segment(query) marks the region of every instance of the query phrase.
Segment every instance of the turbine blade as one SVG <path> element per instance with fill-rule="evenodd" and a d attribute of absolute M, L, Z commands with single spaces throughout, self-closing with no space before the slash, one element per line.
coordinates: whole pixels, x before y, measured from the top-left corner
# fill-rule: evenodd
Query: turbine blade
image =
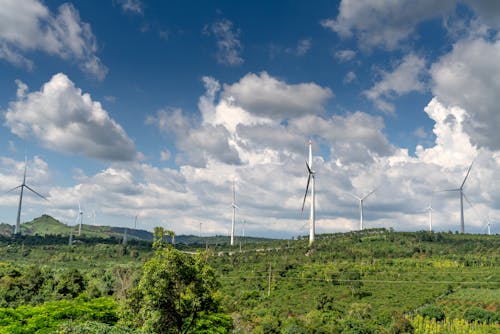
<path fill-rule="evenodd" d="M 309 174 L 312 174 L 313 172 L 309 165 L 307 161 L 306 162 L 306 166 Z"/>
<path fill-rule="evenodd" d="M 23 185 L 25 184 L 27 169 L 27 156 L 25 153 L 25 163 L 24 170 L 23 181 Z"/>
<path fill-rule="evenodd" d="M 361 198 L 351 193 L 345 192 L 344 193 L 352 197 L 357 200 L 361 200 Z"/>
<path fill-rule="evenodd" d="M 301 211 L 305 210 L 304 209 L 306 199 L 307 195 L 310 182 L 311 176 L 313 174 L 309 173 L 307 183 L 304 197 Z"/>
<path fill-rule="evenodd" d="M 459 188 L 455 188 L 457 189 L 448 189 L 437 191 L 440 192 L 447 192 L 458 191 L 462 190 Z"/>
<path fill-rule="evenodd" d="M 25 185 L 25 187 L 40 197 L 48 201 L 48 199 L 44 196 L 39 193 L 27 185 Z"/>
<path fill-rule="evenodd" d="M 3 193 L 4 194 L 6 194 L 19 188 L 23 186 L 24 185 L 21 185 L 17 186 Z"/>
<path fill-rule="evenodd" d="M 467 171 L 466 175 L 460 187 L 460 189 L 463 189 L 463 187 L 469 175 L 471 169 L 473 165 L 474 161 L 473 161 L 469 167 Z"/>
<path fill-rule="evenodd" d="M 374 189 L 366 195 L 365 196 L 360 199 L 363 200 L 370 196 L 371 195 L 375 192 L 377 188 Z"/>

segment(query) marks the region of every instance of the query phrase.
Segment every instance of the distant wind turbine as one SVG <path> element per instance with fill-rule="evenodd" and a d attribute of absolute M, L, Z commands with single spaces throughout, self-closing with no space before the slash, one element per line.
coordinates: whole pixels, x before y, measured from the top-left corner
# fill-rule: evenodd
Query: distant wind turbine
<path fill-rule="evenodd" d="M 488 218 L 487 223 L 487 227 L 488 235 L 491 235 L 491 225 L 493 225 L 489 217 Z"/>
<path fill-rule="evenodd" d="M 449 192 L 456 191 L 460 193 L 460 209 L 461 219 L 460 224 L 461 222 L 460 229 L 460 233 L 463 234 L 465 230 L 464 225 L 464 217 L 463 202 L 465 194 L 464 193 L 463 189 L 466 181 L 468 177 L 474 162 L 474 160 L 470 165 L 468 169 L 465 177 L 459 188 L 453 189 L 447 189 L 442 191 L 445 192 Z"/>
<path fill-rule="evenodd" d="M 20 235 L 21 232 L 20 227 L 20 221 L 22 204 L 23 194 L 24 188 L 26 188 L 38 196 L 46 200 L 47 200 L 47 198 L 36 191 L 26 184 L 27 164 L 27 158 L 25 155 L 25 163 L 23 179 L 22 184 L 6 192 L 8 192 L 13 191 L 19 188 L 20 188 L 20 192 L 19 203 L 18 207 L 16 223 L 15 228 L 14 235 Z"/>
<path fill-rule="evenodd" d="M 429 205 L 426 209 L 426 210 L 428 213 L 429 230 L 431 233 L 433 229 L 432 226 L 432 212 L 435 210 L 432 207 L 432 201 L 434 193 L 432 193 L 431 198 L 429 204 Z"/>
<path fill-rule="evenodd" d="M 309 229 L 309 244 L 312 244 L 314 242 L 315 234 L 315 172 L 312 168 L 312 140 L 309 140 L 308 146 L 309 148 L 308 157 L 308 161 L 306 161 L 306 165 L 308 174 L 308 178 L 304 197 L 302 207 L 302 211 L 303 211 L 310 184 L 311 184 L 311 204 L 310 208 Z"/>
<path fill-rule="evenodd" d="M 83 214 L 84 214 L 82 210 L 80 202 L 78 204 L 79 209 L 79 213 L 78 214 L 77 219 L 79 219 L 79 223 L 78 234 L 79 237 L 81 234 L 82 224 L 83 218 Z"/>
<path fill-rule="evenodd" d="M 234 246 L 235 228 L 235 219 L 236 209 L 240 209 L 239 208 L 236 203 L 235 194 L 235 181 L 233 178 L 233 183 L 232 188 L 233 192 L 232 211 L 232 217 L 231 234 L 231 238 L 230 245 L 233 246 Z"/>
<path fill-rule="evenodd" d="M 363 196 L 358 196 L 351 193 L 346 193 L 348 194 L 359 201 L 359 207 L 360 221 L 359 230 L 363 230 L 364 229 L 363 220 L 363 203 L 366 198 L 373 194 L 376 190 L 375 188 L 374 190 Z"/>

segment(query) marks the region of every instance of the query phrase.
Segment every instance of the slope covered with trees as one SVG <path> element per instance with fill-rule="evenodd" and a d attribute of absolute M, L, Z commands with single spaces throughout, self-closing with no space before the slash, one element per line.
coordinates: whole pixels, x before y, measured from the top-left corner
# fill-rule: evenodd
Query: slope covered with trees
<path fill-rule="evenodd" d="M 500 290 L 500 240 L 498 236 L 468 235 L 423 232 L 407 233 L 378 229 L 318 236 L 313 246 L 308 246 L 307 238 L 249 243 L 233 248 L 226 244 L 210 245 L 207 250 L 196 243 L 193 248 L 185 244 L 176 249 L 171 244 L 171 238 L 157 237 L 166 232 L 158 229 L 155 244 L 138 242 L 122 245 L 118 242 L 106 243 L 97 238 L 70 246 L 65 243 L 34 242 L 35 237 L 3 240 L 0 250 L 0 333 L 14 333 L 30 326 L 32 332 L 87 333 L 160 333 L 163 327 L 171 328 L 170 332 L 215 333 L 235 332 L 242 333 L 438 333 L 444 332 L 495 333 L 499 330 Z M 94 308 L 95 312 L 85 312 L 86 307 Z"/>

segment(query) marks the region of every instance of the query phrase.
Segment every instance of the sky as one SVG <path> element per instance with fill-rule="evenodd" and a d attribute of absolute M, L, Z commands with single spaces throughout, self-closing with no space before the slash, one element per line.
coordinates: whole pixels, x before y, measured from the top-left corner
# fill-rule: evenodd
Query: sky
<path fill-rule="evenodd" d="M 22 221 L 29 221 L 45 213 L 69 225 L 76 225 L 80 202 L 84 224 L 134 227 L 150 230 L 159 225 L 181 234 L 228 235 L 231 227 L 233 179 L 236 187 L 236 235 L 288 238 L 308 234 L 309 198 L 303 213 L 301 209 L 307 180 L 308 140 L 312 140 L 316 188 L 316 233 L 342 232 L 359 229 L 358 203 L 349 193 L 360 197 L 376 189 L 364 202 L 364 224 L 366 228 L 386 227 L 402 232 L 429 229 L 427 208 L 432 204 L 434 231 L 457 231 L 460 227 L 460 193 L 442 190 L 460 188 L 470 164 L 474 161 L 464 187 L 465 232 L 485 233 L 490 219 L 492 232 L 498 232 L 500 215 L 500 112 L 497 101 L 500 90 L 500 1 L 447 0 L 253 1 L 182 1 L 98 0 L 69 2 L 48 0 L 0 0 L 0 222 L 15 224 L 20 190 L 8 191 L 21 184 L 27 156 L 27 184 L 48 199 L 44 200 L 27 190 L 23 198 Z"/>

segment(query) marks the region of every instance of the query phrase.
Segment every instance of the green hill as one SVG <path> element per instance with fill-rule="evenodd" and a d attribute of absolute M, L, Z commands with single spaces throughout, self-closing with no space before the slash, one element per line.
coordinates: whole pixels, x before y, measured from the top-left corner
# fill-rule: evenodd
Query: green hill
<path fill-rule="evenodd" d="M 28 222 L 21 224 L 21 233 L 25 236 L 67 236 L 72 232 L 75 237 L 78 231 L 78 225 L 67 225 L 49 215 L 45 214 Z M 125 227 L 86 225 L 82 223 L 82 229 L 81 234 L 82 238 L 94 238 L 103 239 L 114 238 L 120 240 L 123 238 Z M 179 235 L 175 237 L 175 243 L 190 245 L 197 248 L 204 248 L 206 244 L 213 245 L 229 245 L 230 239 L 228 236 L 218 236 L 202 237 L 191 235 Z M 126 228 L 128 241 L 135 239 L 145 241 L 153 241 L 153 234 L 149 231 L 138 229 Z M 273 241 L 273 239 L 250 237 L 237 238 L 237 245 L 240 241 L 244 244 L 250 244 Z M 13 234 L 14 226 L 2 223 L 0 226 L 0 236 L 9 237 Z"/>

